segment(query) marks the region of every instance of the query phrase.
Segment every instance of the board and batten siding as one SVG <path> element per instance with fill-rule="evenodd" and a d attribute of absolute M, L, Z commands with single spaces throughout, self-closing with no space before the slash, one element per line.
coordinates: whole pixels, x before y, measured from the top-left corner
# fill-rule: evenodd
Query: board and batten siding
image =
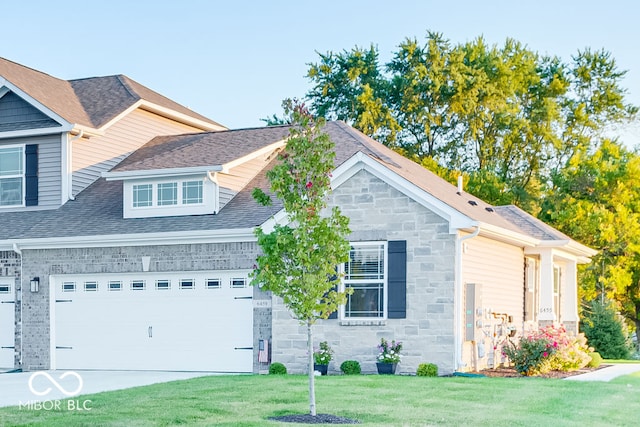
<path fill-rule="evenodd" d="M 104 136 L 77 140 L 72 143 L 73 151 L 72 159 L 73 167 L 73 195 L 77 194 L 100 177 L 101 173 L 111 169 L 131 153 L 157 136 L 197 132 L 202 130 L 171 120 L 150 112 L 138 109 L 132 112 L 107 129 Z"/>
<path fill-rule="evenodd" d="M 271 156 L 271 152 L 267 154 L 257 157 L 230 169 L 228 173 L 219 173 L 217 177 L 219 186 L 219 205 L 221 209 L 243 188 L 265 167 Z"/>
<path fill-rule="evenodd" d="M 491 365 L 493 356 L 493 340 L 494 326 L 499 322 L 494 317 L 486 315 L 489 309 L 494 313 L 504 313 L 514 317 L 512 325 L 521 330 L 523 323 L 524 299 L 524 248 L 479 236 L 463 242 L 462 265 L 463 301 L 466 296 L 466 284 L 480 284 L 480 297 L 483 310 L 483 328 L 478 328 L 477 335 L 484 338 L 474 345 L 478 346 L 481 341 L 484 347 L 477 348 L 470 342 L 465 342 L 463 350 L 463 360 L 468 366 L 480 368 Z M 498 364 L 502 354 L 496 353 Z"/>
<path fill-rule="evenodd" d="M 22 211 L 27 210 L 34 210 L 50 208 L 54 209 L 60 206 L 61 194 L 61 134 L 49 135 L 35 136 L 16 138 L 4 139 L 0 142 L 0 146 L 15 145 L 29 145 L 33 144 L 38 146 L 37 154 L 38 158 L 38 204 L 35 206 L 31 206 L 16 208 Z"/>

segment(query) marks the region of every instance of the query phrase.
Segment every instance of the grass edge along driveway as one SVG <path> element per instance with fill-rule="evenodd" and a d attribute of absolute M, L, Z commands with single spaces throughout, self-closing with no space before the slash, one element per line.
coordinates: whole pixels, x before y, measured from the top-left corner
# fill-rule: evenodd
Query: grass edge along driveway
<path fill-rule="evenodd" d="M 486 426 L 504 425 L 515 426 L 548 425 L 565 426 L 637 426 L 640 409 L 640 372 L 607 382 L 582 382 L 535 378 L 467 378 L 451 377 L 431 378 L 408 376 L 379 376 L 375 375 L 318 377 L 316 385 L 318 413 L 328 413 L 359 420 L 363 426 L 428 426 L 432 425 L 461 426 L 465 425 Z M 171 426 L 176 425 L 215 426 L 300 426 L 268 421 L 269 416 L 308 412 L 307 376 L 301 375 L 271 376 L 239 376 L 212 376 L 76 397 L 72 408 L 88 399 L 90 410 L 69 410 L 68 402 L 61 401 L 60 410 L 38 410 L 18 407 L 0 408 L 0 426 Z"/>

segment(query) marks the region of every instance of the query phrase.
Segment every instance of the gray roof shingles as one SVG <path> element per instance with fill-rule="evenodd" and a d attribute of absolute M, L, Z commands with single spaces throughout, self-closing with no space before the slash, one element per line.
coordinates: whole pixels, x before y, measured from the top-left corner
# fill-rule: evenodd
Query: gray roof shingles
<path fill-rule="evenodd" d="M 161 95 L 123 75 L 96 77 L 66 81 L 0 57 L 0 75 L 68 122 L 92 128 L 100 128 L 121 113 L 141 99 L 215 126 L 221 125 Z"/>
<path fill-rule="evenodd" d="M 122 182 L 99 179 L 79 194 L 74 201 L 69 201 L 57 210 L 6 213 L 0 214 L 0 223 L 12 225 L 0 230 L 0 239 L 60 237 L 148 233 L 172 231 L 239 229 L 251 228 L 261 224 L 282 208 L 277 199 L 272 207 L 259 206 L 250 195 L 254 187 L 269 189 L 266 177 L 267 166 L 217 214 L 205 215 L 126 219 L 122 218 Z M 563 234 L 514 206 L 494 207 L 467 193 L 457 194 L 457 188 L 433 173 L 341 122 L 329 122 L 324 129 L 336 145 L 335 167 L 338 166 L 359 152 L 369 156 L 420 188 L 471 219 L 544 240 L 558 240 Z M 115 167 L 112 171 L 124 171 L 178 167 L 219 165 L 286 138 L 289 132 L 289 126 L 279 126 L 160 137 L 155 138 Z"/>

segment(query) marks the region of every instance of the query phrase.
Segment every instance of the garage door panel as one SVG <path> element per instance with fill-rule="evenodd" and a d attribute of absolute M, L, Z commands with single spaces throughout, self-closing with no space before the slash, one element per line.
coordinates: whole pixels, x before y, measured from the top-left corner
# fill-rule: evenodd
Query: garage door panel
<path fill-rule="evenodd" d="M 61 299 L 71 299 L 70 303 L 57 303 L 55 309 L 55 343 L 59 347 L 56 351 L 56 368 L 61 369 L 129 369 L 252 372 L 252 353 L 250 349 L 253 339 L 253 311 L 251 298 L 252 288 L 231 288 L 232 277 L 246 277 L 248 272 L 211 272 L 207 273 L 158 273 L 119 278 L 123 285 L 119 291 L 109 291 L 108 282 L 116 278 L 95 276 L 59 277 L 55 279 L 56 295 Z M 63 291 L 62 282 L 72 280 L 77 282 L 75 296 Z M 207 279 L 215 276 L 224 280 L 220 288 L 206 288 Z M 98 285 L 96 291 L 84 292 L 83 281 L 95 281 Z M 145 290 L 131 290 L 130 282 L 145 280 Z M 181 279 L 192 282 L 189 288 L 180 288 Z M 161 288 L 156 287 L 156 281 L 162 281 Z M 170 281 L 170 288 L 164 281 Z"/>
<path fill-rule="evenodd" d="M 14 368 L 15 336 L 15 299 L 14 278 L 4 278 L 0 279 L 0 368 Z"/>

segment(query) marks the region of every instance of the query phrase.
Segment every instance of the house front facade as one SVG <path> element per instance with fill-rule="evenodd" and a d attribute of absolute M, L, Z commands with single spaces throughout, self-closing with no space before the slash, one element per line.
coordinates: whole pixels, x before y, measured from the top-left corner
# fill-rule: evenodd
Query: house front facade
<path fill-rule="evenodd" d="M 250 285 L 250 273 L 259 253 L 254 228 L 287 221 L 281 205 L 261 206 L 250 197 L 254 187 L 269 189 L 265 174 L 290 135 L 287 126 L 229 130 L 122 75 L 66 81 L 0 58 L 0 367 L 28 370 L 62 369 L 182 370 L 232 372 L 263 372 L 272 361 L 284 362 L 293 373 L 305 371 L 306 333 L 277 298 Z M 494 348 L 509 334 L 521 334 L 542 324 L 558 322 L 577 329 L 577 264 L 588 262 L 594 252 L 513 206 L 492 207 L 341 122 L 329 122 L 325 129 L 337 146 L 330 205 L 339 207 L 350 219 L 352 250 L 346 272 L 363 267 L 367 275 L 346 275 L 342 285 L 355 289 L 347 304 L 337 314 L 314 325 L 315 340 L 329 342 L 336 352 L 335 371 L 343 359 L 360 360 L 364 371 L 374 371 L 376 345 L 382 337 L 403 341 L 405 350 L 400 372 L 413 373 L 421 362 L 437 363 L 441 373 L 469 370 L 501 362 Z"/>

